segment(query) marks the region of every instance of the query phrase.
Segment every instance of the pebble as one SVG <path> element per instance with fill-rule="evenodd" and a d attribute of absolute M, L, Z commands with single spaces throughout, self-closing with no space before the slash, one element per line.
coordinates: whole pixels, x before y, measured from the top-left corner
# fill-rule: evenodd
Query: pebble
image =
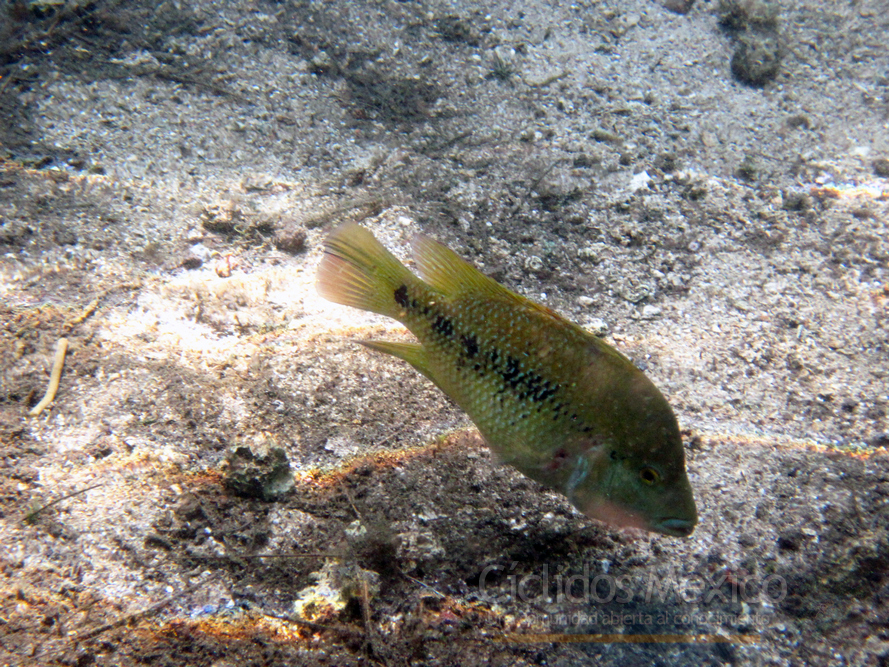
<path fill-rule="evenodd" d="M 224 477 L 224 485 L 226 489 L 241 497 L 259 498 L 266 501 L 278 500 L 288 494 L 295 485 L 289 461 L 283 448 L 273 445 L 259 437 L 253 442 L 232 448 L 227 455 L 228 468 Z"/>
<path fill-rule="evenodd" d="M 592 318 L 585 324 L 584 328 L 591 333 L 597 336 L 604 336 L 608 330 L 608 324 L 602 318 Z"/>
<path fill-rule="evenodd" d="M 781 58 L 781 49 L 779 41 L 775 35 L 768 33 L 754 33 L 740 39 L 730 63 L 732 73 L 739 81 L 754 86 L 763 86 L 776 77 L 779 70 Z"/>
<path fill-rule="evenodd" d="M 541 258 L 537 256 L 531 255 L 525 259 L 524 266 L 527 270 L 537 272 L 544 270 L 544 264 Z"/>
<path fill-rule="evenodd" d="M 659 307 L 651 305 L 645 305 L 642 310 L 642 319 L 654 319 L 658 317 L 662 314 L 662 309 Z"/>
<path fill-rule="evenodd" d="M 652 179 L 646 170 L 632 176 L 628 189 L 632 192 L 636 192 L 642 189 L 647 189 L 652 181 Z"/>
<path fill-rule="evenodd" d="M 289 224 L 275 232 L 273 242 L 277 249 L 290 254 L 296 254 L 306 250 L 307 233 L 303 228 L 295 224 Z"/>

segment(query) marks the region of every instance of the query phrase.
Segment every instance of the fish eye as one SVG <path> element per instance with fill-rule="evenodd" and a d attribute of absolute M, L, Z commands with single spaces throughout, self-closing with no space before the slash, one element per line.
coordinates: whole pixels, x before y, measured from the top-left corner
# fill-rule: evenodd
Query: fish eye
<path fill-rule="evenodd" d="M 652 467 L 644 467 L 639 471 L 639 476 L 643 483 L 648 485 L 652 485 L 659 482 L 661 478 L 660 474 Z"/>

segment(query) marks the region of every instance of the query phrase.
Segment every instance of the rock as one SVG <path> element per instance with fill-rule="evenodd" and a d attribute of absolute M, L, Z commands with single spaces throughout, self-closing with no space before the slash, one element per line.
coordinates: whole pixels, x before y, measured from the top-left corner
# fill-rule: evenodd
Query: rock
<path fill-rule="evenodd" d="M 694 3 L 694 0 L 662 0 L 662 3 L 665 8 L 679 14 L 687 14 L 691 9 Z"/>
<path fill-rule="evenodd" d="M 649 188 L 652 181 L 651 176 L 645 171 L 641 171 L 640 173 L 634 174 L 630 181 L 629 190 L 634 193 L 640 190 Z"/>
<path fill-rule="evenodd" d="M 286 223 L 281 229 L 276 231 L 273 240 L 275 247 L 280 250 L 292 254 L 303 252 L 306 248 L 307 233 L 303 227 L 294 222 Z"/>
<path fill-rule="evenodd" d="M 242 217 L 242 212 L 238 206 L 232 201 L 229 200 L 213 204 L 206 205 L 202 211 L 202 226 L 209 231 L 220 233 L 230 233 L 235 231 L 237 225 Z"/>
<path fill-rule="evenodd" d="M 57 245 L 76 245 L 78 241 L 77 235 L 72 229 L 65 227 L 60 227 L 54 231 L 54 239 Z"/>
<path fill-rule="evenodd" d="M 440 36 L 446 41 L 456 43 L 464 43 L 473 46 L 477 46 L 480 42 L 480 35 L 472 19 L 453 14 L 449 14 L 441 17 L 436 22 L 435 27 Z"/>
<path fill-rule="evenodd" d="M 802 541 L 804 537 L 800 530 L 792 529 L 781 533 L 778 538 L 777 545 L 779 549 L 787 551 L 797 551 L 800 549 Z"/>
<path fill-rule="evenodd" d="M 291 491 L 295 484 L 289 461 L 283 448 L 271 445 L 260 437 L 257 441 L 249 445 L 240 445 L 230 452 L 227 458 L 228 468 L 224 481 L 225 488 L 239 496 L 272 501 L 280 499 Z"/>
<path fill-rule="evenodd" d="M 195 243 L 183 257 L 179 265 L 188 270 L 193 270 L 199 268 L 210 259 L 211 254 L 208 248 L 201 243 Z"/>
<path fill-rule="evenodd" d="M 524 264 L 525 269 L 529 271 L 536 272 L 540 272 L 545 270 L 545 266 L 541 258 L 534 255 L 530 255 L 525 259 Z"/>
<path fill-rule="evenodd" d="M 738 542 L 742 547 L 749 548 L 754 547 L 757 543 L 756 538 L 748 533 L 742 533 L 738 538 Z"/>
<path fill-rule="evenodd" d="M 344 563 L 336 561 L 329 561 L 321 569 L 311 575 L 316 581 L 315 585 L 302 589 L 292 606 L 293 612 L 297 617 L 308 620 L 318 619 L 343 612 L 351 600 L 368 601 L 379 593 L 380 578 L 377 573 L 362 569 L 353 563 Z"/>
<path fill-rule="evenodd" d="M 642 310 L 642 319 L 654 319 L 658 317 L 662 314 L 661 308 L 656 306 L 650 305 L 645 305 Z"/>
<path fill-rule="evenodd" d="M 873 171 L 875 175 L 886 178 L 889 178 L 889 158 L 878 158 L 873 161 L 872 164 Z"/>
<path fill-rule="evenodd" d="M 718 7 L 718 20 L 720 25 L 727 30 L 734 31 L 743 31 L 748 29 L 754 29 L 774 31 L 778 26 L 779 9 L 776 5 L 766 0 L 720 0 Z"/>
<path fill-rule="evenodd" d="M 754 86 L 763 86 L 775 78 L 778 74 L 781 58 L 781 47 L 777 35 L 769 33 L 754 33 L 743 35 L 738 41 L 737 46 L 730 63 L 732 74 L 743 83 Z"/>
<path fill-rule="evenodd" d="M 598 318 L 593 318 L 585 324 L 584 328 L 591 333 L 597 336 L 604 336 L 608 330 L 608 326 L 604 319 Z"/>
<path fill-rule="evenodd" d="M 193 270 L 201 267 L 204 261 L 199 257 L 193 254 L 188 254 L 181 260 L 180 266 L 188 270 Z"/>
<path fill-rule="evenodd" d="M 418 525 L 414 522 L 404 522 L 399 525 L 399 541 L 397 553 L 398 559 L 406 570 L 412 571 L 425 564 L 444 558 L 446 554 L 445 550 L 432 530 Z"/>

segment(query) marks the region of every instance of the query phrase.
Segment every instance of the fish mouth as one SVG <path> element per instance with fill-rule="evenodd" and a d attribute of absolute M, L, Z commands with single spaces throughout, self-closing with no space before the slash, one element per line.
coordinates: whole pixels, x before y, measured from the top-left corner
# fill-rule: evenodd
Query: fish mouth
<path fill-rule="evenodd" d="M 674 517 L 670 517 L 657 520 L 651 524 L 650 529 L 657 532 L 668 535 L 678 537 L 687 537 L 691 535 L 694 530 L 696 525 L 696 521 Z"/>
<path fill-rule="evenodd" d="M 597 496 L 593 501 L 585 505 L 584 514 L 589 517 L 596 519 L 616 528 L 637 528 L 675 537 L 687 537 L 692 534 L 697 523 L 696 516 L 690 519 L 681 517 L 671 516 L 648 519 L 641 513 L 629 509 L 619 504 Z"/>

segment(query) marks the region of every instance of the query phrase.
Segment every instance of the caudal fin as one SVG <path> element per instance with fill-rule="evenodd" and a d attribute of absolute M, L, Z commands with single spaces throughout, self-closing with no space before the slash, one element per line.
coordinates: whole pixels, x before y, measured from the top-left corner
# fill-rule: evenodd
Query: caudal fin
<path fill-rule="evenodd" d="M 336 227 L 324 241 L 325 253 L 317 271 L 316 288 L 321 296 L 333 302 L 393 317 L 400 312 L 395 300 L 395 293 L 400 286 L 412 283 L 418 280 L 398 259 L 382 246 L 369 230 L 355 223 L 347 223 Z"/>

